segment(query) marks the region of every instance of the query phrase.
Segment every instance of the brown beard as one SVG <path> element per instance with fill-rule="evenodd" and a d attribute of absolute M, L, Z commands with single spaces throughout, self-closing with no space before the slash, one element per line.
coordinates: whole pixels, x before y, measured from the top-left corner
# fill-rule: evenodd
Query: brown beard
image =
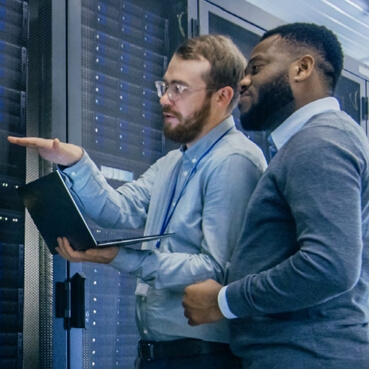
<path fill-rule="evenodd" d="M 198 137 L 202 130 L 210 114 L 210 110 L 211 106 L 210 101 L 210 97 L 206 97 L 205 101 L 201 108 L 190 116 L 184 119 L 181 114 L 176 112 L 172 111 L 170 107 L 163 107 L 163 113 L 169 113 L 173 115 L 181 122 L 172 129 L 169 124 L 164 123 L 164 127 L 163 132 L 165 137 L 177 143 L 183 144 L 192 142 Z"/>

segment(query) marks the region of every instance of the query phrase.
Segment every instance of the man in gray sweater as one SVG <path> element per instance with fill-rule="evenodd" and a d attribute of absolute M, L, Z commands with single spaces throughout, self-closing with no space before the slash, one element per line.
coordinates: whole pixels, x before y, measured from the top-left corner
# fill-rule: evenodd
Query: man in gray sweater
<path fill-rule="evenodd" d="M 327 29 L 313 24 L 293 23 L 266 32 L 253 51 L 242 83 L 240 105 L 242 125 L 248 129 L 271 131 L 270 139 L 277 151 L 251 197 L 242 233 L 233 257 L 227 286 L 223 287 L 217 282 L 210 280 L 187 287 L 183 302 L 188 323 L 193 326 L 229 318 L 233 351 L 243 359 L 243 367 L 249 369 L 326 369 L 369 368 L 369 143 L 361 127 L 340 109 L 338 101 L 332 96 L 344 62 L 341 47 L 335 35 Z"/>

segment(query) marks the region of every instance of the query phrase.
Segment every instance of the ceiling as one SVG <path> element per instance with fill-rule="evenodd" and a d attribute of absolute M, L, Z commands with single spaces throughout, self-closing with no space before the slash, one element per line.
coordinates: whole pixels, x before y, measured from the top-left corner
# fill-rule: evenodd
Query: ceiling
<path fill-rule="evenodd" d="M 250 3 L 286 22 L 311 22 L 324 25 L 336 33 L 341 43 L 345 53 L 354 59 L 359 61 L 369 66 L 369 0 L 271 0 L 245 0 Z"/>

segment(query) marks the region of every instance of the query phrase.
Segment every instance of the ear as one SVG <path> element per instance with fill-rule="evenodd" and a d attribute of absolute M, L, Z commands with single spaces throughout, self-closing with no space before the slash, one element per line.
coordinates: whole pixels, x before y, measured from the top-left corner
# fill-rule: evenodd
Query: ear
<path fill-rule="evenodd" d="M 228 107 L 233 97 L 234 93 L 233 89 L 229 86 L 227 86 L 218 90 L 216 94 L 217 98 L 217 104 L 218 104 L 224 108 L 224 107 Z"/>
<path fill-rule="evenodd" d="M 313 71 L 315 66 L 315 61 L 314 57 L 308 54 L 300 58 L 296 61 L 293 64 L 293 79 L 295 82 L 299 82 L 303 81 L 309 77 Z"/>

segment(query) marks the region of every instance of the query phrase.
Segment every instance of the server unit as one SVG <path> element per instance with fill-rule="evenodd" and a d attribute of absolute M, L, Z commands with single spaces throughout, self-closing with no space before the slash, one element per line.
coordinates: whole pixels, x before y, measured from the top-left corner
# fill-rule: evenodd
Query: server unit
<path fill-rule="evenodd" d="M 164 153 L 163 139 L 161 129 L 161 108 L 155 90 L 154 81 L 162 78 L 167 64 L 168 42 L 168 20 L 162 6 L 148 7 L 139 2 L 121 1 L 95 1 L 83 0 L 81 9 L 82 51 L 82 145 L 98 165 L 108 180 L 115 186 L 137 178 Z M 87 277 L 89 316 L 86 329 L 83 333 L 83 368 L 132 367 L 137 353 L 138 334 L 135 324 L 134 312 L 135 306 L 135 278 L 118 272 L 104 265 L 82 265 L 82 271 Z"/>

